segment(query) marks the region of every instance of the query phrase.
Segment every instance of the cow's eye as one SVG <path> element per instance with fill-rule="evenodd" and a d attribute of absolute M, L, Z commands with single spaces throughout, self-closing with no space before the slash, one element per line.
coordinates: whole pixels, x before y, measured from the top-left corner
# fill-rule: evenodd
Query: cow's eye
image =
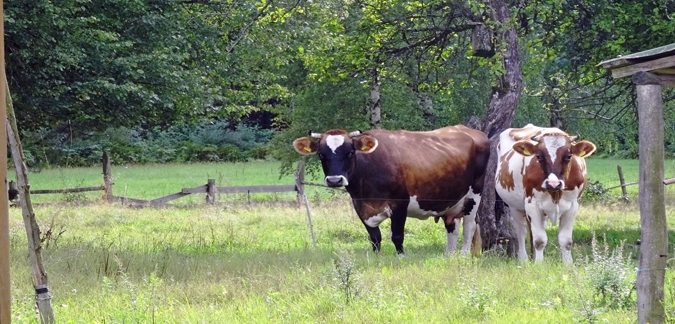
<path fill-rule="evenodd" d="M 323 159 L 324 157 L 324 155 L 320 153 L 317 153 L 317 157 L 318 155 L 319 159 Z"/>
<path fill-rule="evenodd" d="M 572 157 L 572 156 L 573 155 L 569 154 L 565 156 L 564 159 L 566 161 L 570 161 Z"/>
<path fill-rule="evenodd" d="M 354 152 L 355 151 L 351 151 L 348 153 L 348 157 L 352 158 L 351 157 L 353 156 Z"/>
<path fill-rule="evenodd" d="M 544 159 L 542 155 L 538 154 L 537 153 L 536 157 L 539 161 L 543 161 Z"/>

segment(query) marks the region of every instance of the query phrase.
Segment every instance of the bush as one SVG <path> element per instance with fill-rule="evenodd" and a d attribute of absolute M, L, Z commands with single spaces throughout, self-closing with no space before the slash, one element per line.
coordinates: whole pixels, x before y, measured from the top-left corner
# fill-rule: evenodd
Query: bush
<path fill-rule="evenodd" d="M 143 163 L 245 161 L 251 159 L 264 159 L 269 151 L 265 146 L 274 135 L 274 131 L 256 127 L 216 120 L 211 120 L 195 125 L 179 125 L 164 129 L 156 128 L 148 130 L 122 127 L 110 128 L 100 134 L 82 134 L 78 137 L 71 137 L 71 129 L 57 128 L 24 134 L 22 139 L 25 153 L 29 167 L 38 168 L 45 166 L 91 166 L 99 164 L 104 151 L 108 152 L 113 163 L 118 164 L 145 164 Z"/>

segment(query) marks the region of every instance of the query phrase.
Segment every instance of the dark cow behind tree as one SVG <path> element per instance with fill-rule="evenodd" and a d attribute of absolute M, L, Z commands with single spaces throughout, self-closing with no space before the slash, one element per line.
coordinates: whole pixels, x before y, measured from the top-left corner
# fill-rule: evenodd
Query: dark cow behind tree
<path fill-rule="evenodd" d="M 483 186 L 485 168 L 488 160 L 490 148 L 489 140 L 484 133 L 461 125 L 446 127 L 428 132 L 392 131 L 375 129 L 364 133 L 356 132 L 349 133 L 338 129 L 330 130 L 322 134 L 312 132 L 310 137 L 297 138 L 293 144 L 295 150 L 304 155 L 318 154 L 325 176 L 325 185 L 332 187 L 345 187 L 351 197 L 355 210 L 368 231 L 373 250 L 379 251 L 382 238 L 378 224 L 391 218 L 391 238 L 398 253 L 403 253 L 404 229 L 407 217 L 422 219 L 434 217 L 436 221 L 443 218 L 447 232 L 446 252 L 456 251 L 460 219 L 464 218 L 462 253 L 480 254 L 480 232 L 476 223 L 476 216 Z"/>
<path fill-rule="evenodd" d="M 584 191 L 587 179 L 585 159 L 597 149 L 593 143 L 586 141 L 575 142 L 578 136 L 571 136 L 557 128 L 542 128 L 529 124 L 523 128 L 510 128 L 500 133 L 500 141 L 497 154 L 499 159 L 496 175 L 496 189 L 498 194 L 509 207 L 517 237 L 519 259 L 528 259 L 525 244 L 525 237 L 530 229 L 531 235 L 532 252 L 536 261 L 543 261 L 543 252 L 547 242 L 545 227 L 547 218 L 554 226 L 559 222 L 558 239 L 563 261 L 568 264 L 572 262 L 572 229 L 579 207 L 578 200 Z"/>

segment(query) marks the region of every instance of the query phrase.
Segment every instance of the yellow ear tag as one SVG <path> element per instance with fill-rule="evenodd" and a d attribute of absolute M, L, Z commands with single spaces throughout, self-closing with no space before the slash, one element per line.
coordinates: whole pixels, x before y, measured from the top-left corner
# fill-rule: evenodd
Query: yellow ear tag
<path fill-rule="evenodd" d="M 368 146 L 367 145 L 363 145 L 361 149 L 363 151 L 364 151 L 368 150 Z"/>
<path fill-rule="evenodd" d="M 585 156 L 586 152 L 585 151 L 581 151 L 579 155 L 581 157 Z"/>
<path fill-rule="evenodd" d="M 305 151 L 310 152 L 311 152 L 311 149 L 309 147 L 305 146 L 304 149 Z"/>
<path fill-rule="evenodd" d="M 531 155 L 532 154 L 528 151 L 530 150 L 525 150 L 524 149 L 523 154 L 527 156 Z"/>

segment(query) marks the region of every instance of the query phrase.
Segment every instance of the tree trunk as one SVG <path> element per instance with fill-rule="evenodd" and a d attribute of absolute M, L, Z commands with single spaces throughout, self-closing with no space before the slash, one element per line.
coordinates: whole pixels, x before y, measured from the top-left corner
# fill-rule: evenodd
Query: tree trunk
<path fill-rule="evenodd" d="M 7 120 L 6 120 L 8 140 L 11 149 L 11 153 L 15 166 L 23 218 L 27 234 L 27 238 L 29 257 L 33 273 L 33 282 L 36 294 L 36 302 L 42 323 L 55 323 L 51 300 L 52 296 L 49 291 L 48 286 L 48 279 L 43 264 L 41 254 L 42 247 L 41 244 L 40 231 L 32 205 L 29 191 L 30 187 L 27 176 L 28 172 L 17 128 L 15 115 L 7 82 L 3 86 L 6 90 Z"/>
<path fill-rule="evenodd" d="M 434 112 L 433 101 L 430 96 L 426 93 L 419 93 L 418 91 L 417 95 L 418 101 L 417 99 L 418 108 L 422 111 L 424 120 L 426 121 L 428 127 L 434 129 L 436 125 L 436 117 Z"/>
<path fill-rule="evenodd" d="M 379 70 L 373 69 L 371 76 L 370 99 L 370 125 L 371 129 L 379 129 L 380 127 L 381 114 L 380 105 L 380 81 Z"/>
<path fill-rule="evenodd" d="M 496 193 L 495 189 L 495 176 L 498 159 L 496 152 L 500 133 L 511 126 L 520 96 L 523 81 L 521 63 L 518 50 L 518 40 L 515 26 L 507 25 L 510 15 L 507 5 L 503 0 L 493 0 L 489 2 L 492 9 L 492 19 L 498 27 L 494 34 L 500 39 L 506 43 L 506 48 L 502 50 L 502 57 L 505 73 L 499 77 L 493 90 L 483 130 L 490 139 L 492 152 L 486 169 L 485 184 L 478 212 L 484 249 L 492 249 L 502 239 L 511 237 L 507 225 L 511 222 L 505 222 L 505 218 L 509 217 L 508 213 L 495 214 Z M 509 240 L 512 245 L 515 240 Z"/>

